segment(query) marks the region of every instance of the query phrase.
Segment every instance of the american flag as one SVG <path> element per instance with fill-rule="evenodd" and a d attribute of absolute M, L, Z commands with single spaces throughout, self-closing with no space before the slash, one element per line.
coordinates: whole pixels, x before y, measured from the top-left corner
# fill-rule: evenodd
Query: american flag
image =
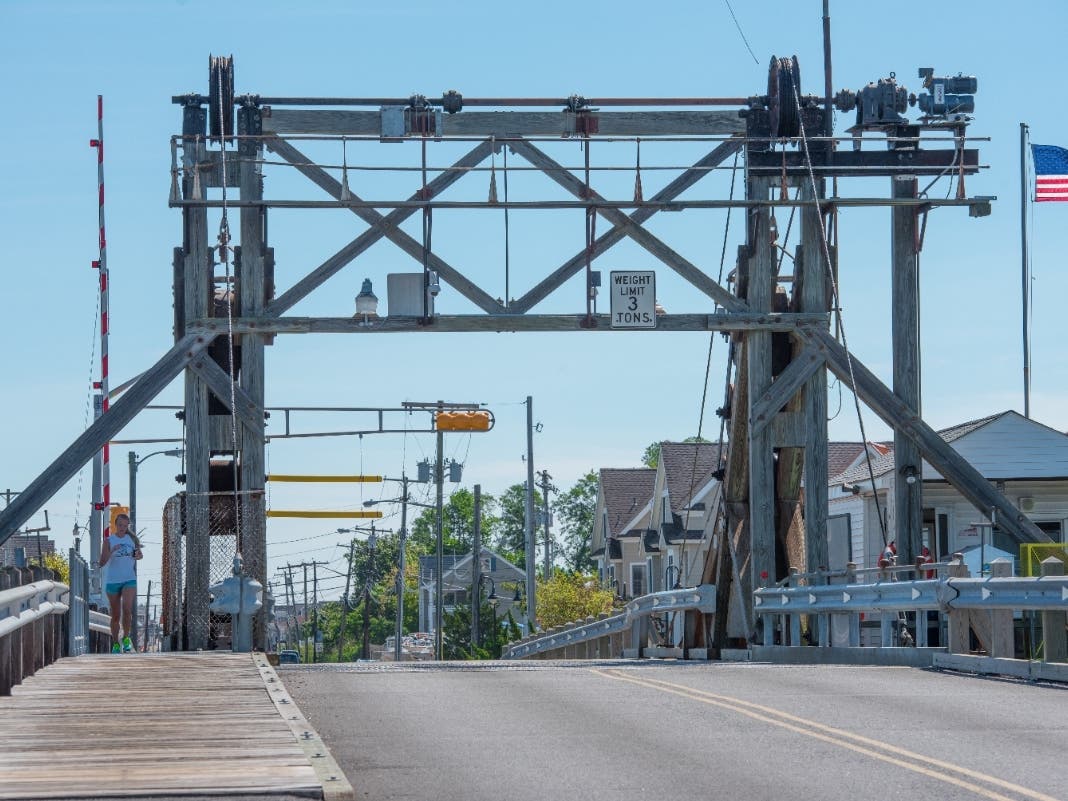
<path fill-rule="evenodd" d="M 1032 145 L 1032 149 L 1036 178 L 1035 201 L 1068 201 L 1068 150 L 1057 146 L 1039 145 Z"/>

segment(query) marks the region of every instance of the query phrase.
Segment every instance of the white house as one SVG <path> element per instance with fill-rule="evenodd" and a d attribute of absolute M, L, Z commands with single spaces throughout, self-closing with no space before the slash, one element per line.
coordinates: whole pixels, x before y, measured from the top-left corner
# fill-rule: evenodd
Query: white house
<path fill-rule="evenodd" d="M 1068 436 L 1011 410 L 939 431 L 940 436 L 1057 542 L 1065 542 L 1068 529 Z M 896 469 L 892 447 L 884 455 L 873 455 L 872 468 L 875 478 L 873 487 L 866 461 L 861 457 L 849 468 L 829 480 L 829 544 L 831 568 L 841 567 L 850 560 L 862 567 L 874 567 L 884 546 L 882 529 L 876 509 L 881 514 L 888 541 L 899 538 L 892 504 L 895 481 L 904 481 Z M 921 467 L 923 502 L 922 542 L 938 560 L 980 543 L 980 536 L 990 537 L 990 528 L 975 525 L 989 520 L 925 461 Z M 1006 536 L 996 531 L 986 544 L 1017 553 L 1019 548 Z"/>
<path fill-rule="evenodd" d="M 692 443 L 662 442 L 652 497 L 650 523 L 653 533 L 643 539 L 641 553 L 646 560 L 650 591 L 658 591 L 676 586 L 694 586 L 700 582 L 721 492 L 720 449 L 717 443 Z"/>

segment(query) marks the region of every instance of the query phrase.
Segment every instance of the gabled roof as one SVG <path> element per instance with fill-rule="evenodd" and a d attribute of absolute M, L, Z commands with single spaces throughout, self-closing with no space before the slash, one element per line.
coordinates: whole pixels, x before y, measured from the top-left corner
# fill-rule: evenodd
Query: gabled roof
<path fill-rule="evenodd" d="M 603 496 L 608 525 L 606 536 L 618 536 L 626 534 L 621 529 L 629 524 L 635 516 L 651 499 L 655 482 L 656 470 L 649 468 L 601 468 L 599 475 L 600 492 Z"/>
<path fill-rule="evenodd" d="M 938 431 L 939 436 L 948 443 L 954 442 L 988 424 L 1014 412 L 1007 411 L 963 423 Z M 871 481 L 866 460 L 862 460 L 859 464 L 840 476 L 832 476 L 830 484 L 853 483 Z M 892 445 L 885 454 L 873 458 L 871 468 L 875 476 L 879 477 L 892 471 L 895 466 L 895 456 Z"/>
<path fill-rule="evenodd" d="M 687 504 L 691 501 L 690 496 L 710 480 L 713 472 L 720 467 L 720 449 L 718 443 L 692 443 L 662 442 L 659 459 L 664 469 L 665 483 L 671 503 L 671 511 L 676 514 L 683 513 Z"/>
<path fill-rule="evenodd" d="M 846 471 L 863 452 L 864 447 L 862 442 L 828 442 L 828 476 L 835 477 Z"/>
<path fill-rule="evenodd" d="M 947 442 L 952 442 L 993 421 L 1009 413 L 1008 411 L 964 423 L 939 431 L 939 435 Z"/>

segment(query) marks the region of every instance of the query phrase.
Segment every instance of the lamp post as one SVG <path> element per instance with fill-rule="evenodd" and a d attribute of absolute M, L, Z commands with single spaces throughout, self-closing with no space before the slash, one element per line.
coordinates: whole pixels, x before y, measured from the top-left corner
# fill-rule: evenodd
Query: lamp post
<path fill-rule="evenodd" d="M 129 469 L 129 486 L 130 504 L 129 508 L 130 530 L 137 534 L 136 521 L 137 504 L 136 499 L 136 478 L 139 465 L 154 455 L 162 454 L 175 457 L 180 457 L 184 455 L 184 449 L 173 449 L 156 451 L 139 458 L 134 451 L 129 451 L 128 455 Z"/>
<path fill-rule="evenodd" d="M 480 606 L 482 598 L 482 589 L 485 583 L 489 583 L 491 588 L 490 593 L 486 600 L 490 605 L 493 611 L 493 620 L 495 643 L 496 641 L 496 607 L 500 600 L 496 592 L 495 582 L 491 576 L 487 574 L 480 574 L 477 589 L 476 597 L 473 602 Z M 481 631 L 477 631 L 477 642 L 473 642 L 471 646 L 480 645 L 484 639 Z"/>

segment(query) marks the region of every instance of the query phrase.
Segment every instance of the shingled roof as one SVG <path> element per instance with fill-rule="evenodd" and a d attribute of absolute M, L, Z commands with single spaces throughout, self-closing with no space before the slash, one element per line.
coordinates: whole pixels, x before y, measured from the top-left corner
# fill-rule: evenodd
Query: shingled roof
<path fill-rule="evenodd" d="M 599 480 L 607 514 L 608 536 L 624 536 L 629 533 L 622 530 L 651 499 L 655 482 L 656 470 L 648 468 L 601 468 Z"/>
<path fill-rule="evenodd" d="M 959 424 L 936 432 L 945 442 L 951 443 L 1010 412 L 1003 412 L 996 414 Z M 831 484 L 852 483 L 870 481 L 867 462 L 862 460 L 858 465 L 842 475 L 832 478 Z M 877 478 L 892 471 L 895 466 L 895 455 L 891 444 L 887 453 L 872 459 L 872 471 Z"/>
<path fill-rule="evenodd" d="M 660 463 L 664 466 L 666 484 L 671 502 L 671 511 L 676 514 L 682 514 L 690 500 L 690 492 L 695 492 L 710 480 L 714 471 L 720 467 L 720 451 L 718 443 L 694 443 L 662 442 L 660 450 Z"/>

